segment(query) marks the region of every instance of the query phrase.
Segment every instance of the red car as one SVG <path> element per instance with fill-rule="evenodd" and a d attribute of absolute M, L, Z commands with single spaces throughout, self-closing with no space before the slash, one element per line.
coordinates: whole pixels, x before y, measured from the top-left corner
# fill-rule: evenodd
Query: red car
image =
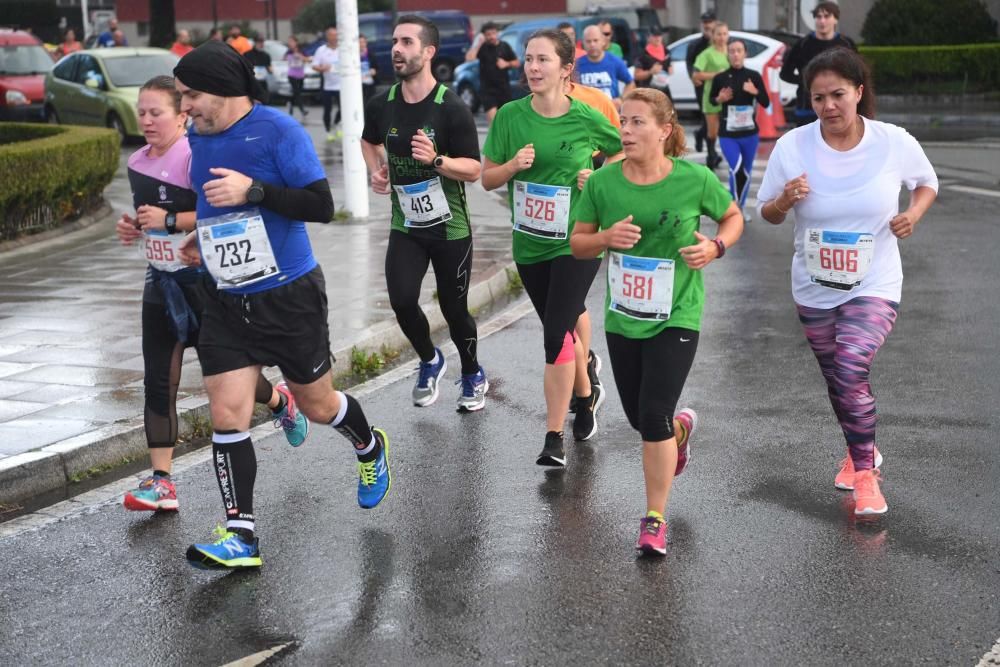
<path fill-rule="evenodd" d="M 0 29 L 0 121 L 43 121 L 44 84 L 45 74 L 53 67 L 53 60 L 36 37 L 21 31 L 5 29 Z"/>

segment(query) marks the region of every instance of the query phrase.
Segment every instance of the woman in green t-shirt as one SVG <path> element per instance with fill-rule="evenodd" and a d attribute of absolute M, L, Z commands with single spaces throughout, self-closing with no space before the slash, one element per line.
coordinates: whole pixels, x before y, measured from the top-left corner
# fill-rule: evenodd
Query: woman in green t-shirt
<path fill-rule="evenodd" d="M 539 465 L 564 466 L 563 425 L 572 394 L 578 397 L 573 432 L 576 440 L 588 440 L 597 431 L 596 412 L 604 396 L 597 378 L 598 360 L 589 353 L 590 325 L 584 301 L 601 262 L 597 259 L 579 260 L 572 256 L 568 240 L 579 191 L 590 172 L 594 150 L 615 157 L 621 149 L 618 132 L 603 114 L 564 94 L 565 86 L 574 66 L 575 47 L 566 35 L 553 29 L 535 32 L 526 42 L 524 71 L 531 95 L 500 107 L 483 146 L 484 166 L 481 183 L 489 191 L 506 184 L 513 223 L 513 254 L 521 280 L 543 324 L 545 356 L 544 389 L 547 411 L 547 431 L 544 447 L 536 461 Z"/>
<path fill-rule="evenodd" d="M 642 441 L 647 513 L 642 520 L 636 549 L 645 554 L 666 554 L 666 526 L 664 514 L 673 478 L 682 471 L 688 459 L 688 444 L 698 416 L 689 408 L 674 412 L 697 348 L 704 297 L 702 268 L 725 253 L 742 235 L 743 219 L 729 192 L 709 169 L 676 157 L 686 152 L 684 134 L 670 101 L 661 91 L 640 88 L 624 96 L 621 133 L 625 160 L 595 172 L 585 185 L 576 210 L 571 245 L 575 257 L 592 258 L 609 249 L 605 323 L 609 355 L 623 409 L 632 427 L 639 431 Z M 709 216 L 720 224 L 714 240 L 699 233 L 701 214 Z"/>
<path fill-rule="evenodd" d="M 694 63 L 693 81 L 696 86 L 704 86 L 702 108 L 706 120 L 707 136 L 706 146 L 708 151 L 706 164 L 710 169 L 714 169 L 721 163 L 722 159 L 716 151 L 715 144 L 719 131 L 719 115 L 721 111 L 721 105 L 713 103 L 710 96 L 711 82 L 717 75 L 729 68 L 727 48 L 729 37 L 729 29 L 726 23 L 718 22 L 713 29 L 712 42 L 711 46 L 700 53 Z"/>

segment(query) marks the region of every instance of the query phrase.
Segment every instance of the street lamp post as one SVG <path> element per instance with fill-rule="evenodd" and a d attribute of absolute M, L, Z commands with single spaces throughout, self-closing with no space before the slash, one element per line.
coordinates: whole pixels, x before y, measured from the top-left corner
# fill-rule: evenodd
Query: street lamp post
<path fill-rule="evenodd" d="M 364 124 L 363 101 L 360 62 L 358 13 L 356 0 L 337 0 L 336 7 L 339 47 L 339 69 L 341 85 L 340 99 L 343 135 L 342 142 L 345 195 L 344 208 L 357 218 L 366 218 L 369 214 L 369 197 L 367 168 L 363 159 L 360 142 Z"/>

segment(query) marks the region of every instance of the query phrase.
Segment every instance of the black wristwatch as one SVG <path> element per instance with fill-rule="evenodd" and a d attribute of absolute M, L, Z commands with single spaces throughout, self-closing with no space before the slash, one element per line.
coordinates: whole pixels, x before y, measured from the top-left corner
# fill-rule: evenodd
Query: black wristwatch
<path fill-rule="evenodd" d="M 258 204 L 263 201 L 265 194 L 263 184 L 258 180 L 253 180 L 251 185 L 248 189 L 246 195 L 248 203 L 254 204 Z"/>
<path fill-rule="evenodd" d="M 438 168 L 442 167 L 444 158 L 445 157 L 439 154 L 434 158 L 433 163 L 434 168 Z"/>
<path fill-rule="evenodd" d="M 169 234 L 173 234 L 177 233 L 177 216 L 175 212 L 167 212 L 165 219 L 165 231 Z"/>

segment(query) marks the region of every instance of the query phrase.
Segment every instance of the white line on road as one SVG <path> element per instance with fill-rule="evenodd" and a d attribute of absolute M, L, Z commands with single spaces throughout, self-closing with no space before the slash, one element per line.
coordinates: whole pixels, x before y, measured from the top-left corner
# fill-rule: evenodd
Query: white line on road
<path fill-rule="evenodd" d="M 999 638 L 992 648 L 991 651 L 985 654 L 977 665 L 977 667 L 995 667 L 1000 665 L 1000 640 Z"/>
<path fill-rule="evenodd" d="M 283 651 L 293 644 L 285 643 L 264 651 L 259 652 L 231 662 L 225 664 L 221 667 L 254 667 L 263 663 L 271 657 Z"/>
<path fill-rule="evenodd" d="M 120 503 L 124 494 L 134 488 L 140 480 L 152 473 L 149 469 L 139 474 L 115 481 L 64 501 L 9 521 L 0 525 L 0 539 L 39 529 L 61 520 L 90 512 L 101 506 Z M 479 341 L 502 330 L 533 311 L 532 303 L 525 298 L 502 311 L 479 327 Z M 371 380 L 351 389 L 351 395 L 358 399 L 367 396 L 415 373 L 416 367 L 408 365 L 395 368 Z M 173 474 L 178 475 L 211 459 L 212 447 L 204 447 L 179 457 L 173 463 Z M 269 421 L 250 430 L 251 440 L 258 442 L 275 433 L 273 425 Z M 458 354 L 454 344 L 450 341 L 441 347 L 443 355 L 450 356 Z"/>
<path fill-rule="evenodd" d="M 959 185 L 948 185 L 947 189 L 966 193 L 982 195 L 993 197 L 1000 197 L 1000 190 L 995 190 Z"/>

